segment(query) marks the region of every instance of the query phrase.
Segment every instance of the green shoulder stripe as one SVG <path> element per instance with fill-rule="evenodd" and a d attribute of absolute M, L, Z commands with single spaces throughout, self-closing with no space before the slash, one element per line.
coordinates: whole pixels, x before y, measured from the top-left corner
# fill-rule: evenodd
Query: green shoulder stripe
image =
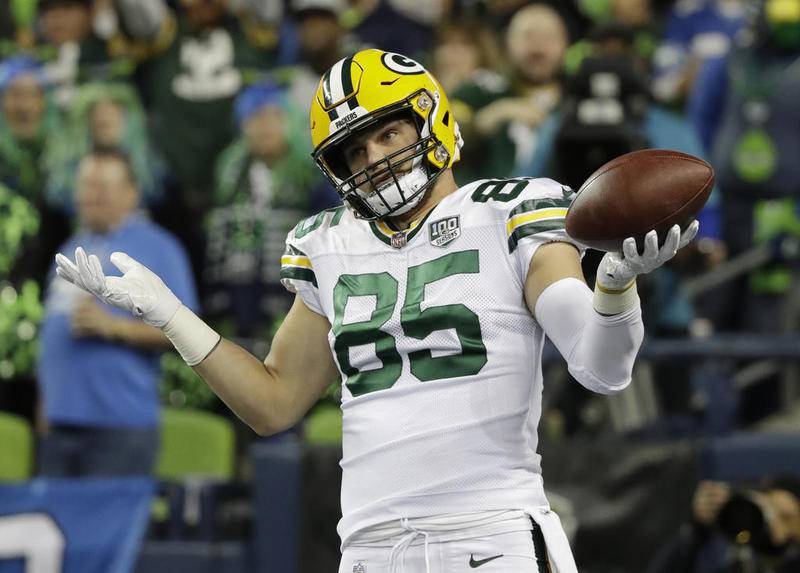
<path fill-rule="evenodd" d="M 570 199 L 543 198 L 541 199 L 529 199 L 523 201 L 509 212 L 508 219 L 520 214 L 547 208 L 568 208 L 573 200 Z"/>
<path fill-rule="evenodd" d="M 294 279 L 309 282 L 316 287 L 318 286 L 314 272 L 310 268 L 292 267 L 281 267 L 280 276 L 283 279 Z"/>
<path fill-rule="evenodd" d="M 517 227 L 509 237 L 508 242 L 509 253 L 513 253 L 519 242 L 522 238 L 542 232 L 564 229 L 564 219 L 552 219 L 533 222 Z"/>

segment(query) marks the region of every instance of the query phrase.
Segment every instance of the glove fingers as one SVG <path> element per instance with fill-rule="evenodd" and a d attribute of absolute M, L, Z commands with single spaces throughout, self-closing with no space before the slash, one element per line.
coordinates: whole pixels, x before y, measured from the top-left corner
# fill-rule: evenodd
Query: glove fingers
<path fill-rule="evenodd" d="M 636 244 L 635 239 L 631 237 L 627 237 L 623 242 L 623 252 L 626 259 L 635 259 L 639 256 Z"/>
<path fill-rule="evenodd" d="M 88 259 L 92 273 L 94 279 L 103 283 L 105 287 L 105 276 L 99 258 L 95 255 L 90 255 Z"/>
<path fill-rule="evenodd" d="M 105 276 L 103 272 L 101 263 L 96 255 L 90 255 L 88 258 L 89 270 L 91 274 L 91 279 L 95 289 L 95 292 L 99 295 L 104 295 L 106 291 Z"/>
<path fill-rule="evenodd" d="M 81 280 L 84 286 L 93 293 L 97 292 L 95 284 L 93 283 L 93 279 L 87 256 L 84 250 L 80 247 L 78 247 L 75 252 L 75 257 L 77 268 L 78 268 Z"/>
<path fill-rule="evenodd" d="M 110 257 L 111 262 L 121 271 L 125 274 L 137 266 L 139 263 L 127 254 L 123 252 L 113 252 Z"/>
<path fill-rule="evenodd" d="M 57 274 L 66 280 L 78 286 L 81 286 L 79 271 L 77 267 L 74 263 L 61 253 L 57 253 L 55 257 L 56 263 L 57 264 L 56 271 Z"/>
<path fill-rule="evenodd" d="M 656 230 L 650 230 L 646 235 L 644 239 L 644 247 L 642 257 L 646 259 L 655 259 L 657 256 L 659 251 L 658 246 L 658 236 Z"/>
<path fill-rule="evenodd" d="M 680 238 L 680 227 L 676 223 L 668 232 L 662 251 L 665 261 L 673 257 L 677 251 Z"/>
<path fill-rule="evenodd" d="M 75 281 L 74 277 L 71 276 L 68 271 L 60 267 L 56 267 L 56 275 L 62 278 L 68 282 L 77 286 L 80 286 L 80 283 Z"/>
<path fill-rule="evenodd" d="M 680 242 L 678 248 L 682 248 L 689 244 L 696 236 L 698 232 L 699 228 L 699 220 L 694 220 L 687 228 L 682 234 L 680 238 Z"/>

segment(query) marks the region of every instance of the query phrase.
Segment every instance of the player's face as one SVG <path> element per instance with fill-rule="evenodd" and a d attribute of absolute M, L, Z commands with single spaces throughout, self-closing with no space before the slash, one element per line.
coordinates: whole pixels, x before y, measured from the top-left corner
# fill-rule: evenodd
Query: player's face
<path fill-rule="evenodd" d="M 372 183 L 376 188 L 380 188 L 392 180 L 392 175 L 388 168 L 388 162 L 380 162 L 392 154 L 412 145 L 419 140 L 419 135 L 413 121 L 409 119 L 402 118 L 380 123 L 374 127 L 354 136 L 344 144 L 342 149 L 345 162 L 351 173 L 356 173 L 373 164 L 377 164 L 367 172 L 372 178 Z M 411 157 L 415 151 L 413 147 L 405 153 L 392 159 L 394 175 L 398 177 L 412 168 L 412 160 L 402 162 L 405 157 Z M 368 182 L 366 175 L 363 180 L 358 182 L 359 186 Z"/>
<path fill-rule="evenodd" d="M 100 158 L 89 156 L 81 162 L 78 174 L 76 202 L 78 214 L 82 224 L 96 232 L 105 232 L 122 222 L 136 207 L 138 197 L 134 186 L 129 180 L 124 166 L 120 161 L 109 158 Z"/>

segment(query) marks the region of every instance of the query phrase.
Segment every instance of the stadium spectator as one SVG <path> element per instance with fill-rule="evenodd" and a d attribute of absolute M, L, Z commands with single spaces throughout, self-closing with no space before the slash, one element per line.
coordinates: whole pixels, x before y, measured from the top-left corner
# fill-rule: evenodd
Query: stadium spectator
<path fill-rule="evenodd" d="M 41 66 L 31 59 L 23 56 L 17 56 L 4 60 L 0 65 L 0 163 L 0 181 L 33 205 L 37 213 L 40 232 L 26 244 L 26 252 L 14 269 L 17 279 L 31 278 L 41 283 L 51 264 L 52 253 L 68 234 L 68 224 L 66 219 L 45 202 L 45 167 L 53 139 L 57 138 L 61 129 L 58 113 L 50 104 L 44 89 L 44 80 Z"/>
<path fill-rule="evenodd" d="M 367 46 L 374 46 L 385 50 L 424 57 L 430 49 L 435 26 L 446 11 L 446 3 L 442 0 L 434 0 L 426 2 L 418 2 L 411 0 L 356 0 L 352 5 L 348 24 L 358 41 Z"/>
<path fill-rule="evenodd" d="M 663 103 L 683 108 L 695 82 L 695 76 L 706 60 L 724 57 L 728 52 L 736 35 L 746 23 L 747 15 L 747 3 L 742 0 L 678 0 L 673 7 L 667 19 L 662 40 L 654 55 L 654 78 L 653 89 L 655 97 Z"/>
<path fill-rule="evenodd" d="M 53 99 L 60 108 L 67 108 L 78 86 L 86 81 L 128 78 L 133 70 L 133 60 L 127 52 L 120 36 L 117 19 L 110 2 L 87 0 L 39 0 L 36 5 L 39 34 L 32 49 L 39 61 L 43 62 L 46 77 L 53 90 Z"/>
<path fill-rule="evenodd" d="M 0 94 L 2 94 L 2 127 L 0 131 L 0 179 L 21 194 L 32 199 L 39 199 L 43 193 L 42 177 L 42 163 L 47 135 L 57 132 L 57 114 L 49 107 L 44 88 L 44 79 L 41 66 L 23 55 L 4 60 L 0 66 Z"/>
<path fill-rule="evenodd" d="M 305 135 L 307 116 L 287 98 L 285 92 L 272 83 L 264 82 L 249 87 L 238 96 L 235 105 L 235 116 L 242 135 L 222 153 L 217 165 L 213 206 L 208 216 L 206 228 L 208 245 L 204 276 L 209 292 L 206 309 L 215 316 L 225 315 L 233 319 L 235 327 L 230 335 L 253 336 L 260 327 L 262 337 L 270 332 L 273 318 L 285 314 L 291 301 L 280 283 L 280 266 L 275 264 L 284 251 L 286 233 L 302 218 L 338 202 L 338 197 L 330 188 L 313 162 L 309 140 Z"/>
<path fill-rule="evenodd" d="M 689 102 L 690 113 L 716 170 L 722 209 L 722 235 L 735 261 L 756 248 L 765 248 L 774 255 L 771 260 L 713 291 L 714 313 L 712 317 L 718 330 L 739 330 L 772 334 L 797 332 L 800 321 L 800 309 L 795 298 L 797 269 L 797 255 L 776 247 L 786 238 L 797 241 L 800 236 L 800 221 L 797 198 L 800 191 L 800 168 L 794 150 L 800 148 L 800 112 L 796 103 L 800 98 L 800 78 L 793 72 L 800 58 L 800 0 L 765 0 L 749 28 L 734 45 L 727 57 L 708 60 L 700 72 Z M 743 393 L 738 414 L 743 424 L 747 424 L 785 407 L 783 383 L 791 373 L 775 369 L 760 375 Z"/>
<path fill-rule="evenodd" d="M 535 4 L 521 9 L 512 19 L 506 36 L 506 49 L 512 70 L 504 77 L 483 76 L 461 86 L 453 95 L 455 113 L 458 117 L 466 144 L 464 148 L 465 167 L 460 174 L 465 180 L 488 177 L 504 177 L 510 175 L 514 165 L 526 162 L 534 153 L 537 143 L 537 132 L 542 123 L 559 102 L 561 97 L 560 79 L 565 51 L 568 44 L 567 30 L 561 17 L 556 10 L 546 5 Z"/>
<path fill-rule="evenodd" d="M 78 289 L 53 274 L 47 292 L 44 323 L 42 327 L 39 381 L 45 432 L 41 447 L 40 472 L 46 476 L 70 476 L 150 474 L 157 452 L 159 353 L 170 344 L 162 333 L 86 296 Z M 196 300 L 191 273 L 184 250 L 173 237 L 137 213 L 139 196 L 131 165 L 122 151 L 98 148 L 80 162 L 76 199 L 80 229 L 62 248 L 68 249 L 80 244 L 107 260 L 111 253 L 124 250 L 135 253 L 159 269 L 170 288 L 182 293 L 196 309 Z"/>
<path fill-rule="evenodd" d="M 256 22 L 251 11 L 241 18 L 229 11 L 229 0 L 211 0 L 200 2 L 180 0 L 174 14 L 163 0 L 117 0 L 117 7 L 130 19 L 139 21 L 143 32 L 148 29 L 150 54 L 139 65 L 139 79 L 145 102 L 149 110 L 154 139 L 162 146 L 167 162 L 174 173 L 181 193 L 178 218 L 185 219 L 188 210 L 194 217 L 203 212 L 210 204 L 214 164 L 217 156 L 235 137 L 234 123 L 222 119 L 231 117 L 233 101 L 242 87 L 268 70 L 274 63 L 278 38 L 276 22 Z"/>
<path fill-rule="evenodd" d="M 280 10 L 270 11 L 280 3 L 251 1 L 244 3 L 248 9 L 233 13 L 231 0 L 179 0 L 174 10 L 163 0 L 117 0 L 115 5 L 125 16 L 125 21 L 137 21 L 139 64 L 136 77 L 148 111 L 153 141 L 157 142 L 170 170 L 171 183 L 160 206 L 154 213 L 154 218 L 177 235 L 188 249 L 194 268 L 201 269 L 205 248 L 202 220 L 212 203 L 214 166 L 219 155 L 236 137 L 235 124 L 231 121 L 233 100 L 244 86 L 257 80 L 275 65 L 278 52 Z"/>
<path fill-rule="evenodd" d="M 0 3 L 0 59 L 17 54 L 19 50 L 32 48 L 35 43 L 34 29 L 36 17 L 36 6 L 34 2 L 17 1 L 13 1 Z"/>
<path fill-rule="evenodd" d="M 303 109 L 313 98 L 321 75 L 341 58 L 355 51 L 355 38 L 348 36 L 341 20 L 346 9 L 345 0 L 293 0 L 291 7 L 296 30 L 299 53 L 299 61 L 295 65 L 275 70 L 274 75 L 279 82 L 287 84 L 289 88 L 288 98 Z"/>
<path fill-rule="evenodd" d="M 75 181 L 78 165 L 82 157 L 94 148 L 118 148 L 124 150 L 132 164 L 144 206 L 153 206 L 161 197 L 167 168 L 149 140 L 145 114 L 137 94 L 131 86 L 121 83 L 108 84 L 92 83 L 81 87 L 69 109 L 68 123 L 63 136 L 57 138 L 58 145 L 49 166 L 47 197 L 50 203 L 58 205 L 65 211 L 72 211 Z"/>
<path fill-rule="evenodd" d="M 585 4 L 592 3 L 584 0 L 525 0 L 479 0 L 463 3 L 463 11 L 471 17 L 475 17 L 502 35 L 506 31 L 511 21 L 518 11 L 531 4 L 549 6 L 558 11 L 567 29 L 569 36 L 575 38 L 582 37 L 589 22 Z"/>
<path fill-rule="evenodd" d="M 488 74 L 494 75 L 503 68 L 502 59 L 499 46 L 493 31 L 476 20 L 465 20 L 461 21 L 444 23 L 437 28 L 431 55 L 431 69 L 448 93 L 453 92 L 464 83 L 473 79 L 476 83 L 482 83 L 476 76 Z"/>
<path fill-rule="evenodd" d="M 619 155 L 645 147 L 675 149 L 699 156 L 704 154 L 702 145 L 690 124 L 685 118 L 652 102 L 647 74 L 628 28 L 614 25 L 604 25 L 591 34 L 593 56 L 586 58 L 576 73 L 565 81 L 561 107 L 547 117 L 538 131 L 538 142 L 535 150 L 527 160 L 516 164 L 512 172 L 521 176 L 546 176 L 555 178 L 577 188 L 601 165 Z M 703 227 L 712 226 L 709 220 Z"/>
<path fill-rule="evenodd" d="M 736 44 L 728 56 L 708 61 L 701 71 L 690 101 L 690 113 L 715 167 L 722 198 L 722 232 L 733 256 L 737 255 L 760 243 L 765 243 L 782 235 L 800 236 L 796 197 L 800 191 L 800 168 L 794 150 L 800 148 L 800 112 L 796 104 L 800 99 L 800 79 L 791 73 L 800 58 L 800 0 L 767 0 L 745 41 Z M 788 312 L 786 295 L 792 290 L 791 270 L 783 264 L 775 264 L 734 285 L 725 298 L 730 306 L 719 312 L 720 326 L 726 329 L 742 328 L 764 332 L 774 332 L 797 328 L 797 312 Z"/>
<path fill-rule="evenodd" d="M 618 49 L 634 54 L 639 57 L 645 67 L 649 67 L 652 58 L 658 41 L 658 25 L 652 0 L 612 0 L 608 3 L 607 14 L 597 20 L 597 24 L 587 31 L 586 35 L 571 46 L 567 52 L 565 65 L 568 73 L 575 73 L 583 58 L 594 55 L 598 41 L 598 35 L 603 35 L 606 30 L 624 30 L 627 37 L 624 42 L 632 46 L 618 46 Z M 608 40 L 618 40 L 619 35 L 605 35 Z"/>
<path fill-rule="evenodd" d="M 562 107 L 550 115 L 540 128 L 537 149 L 530 161 L 515 167 L 515 175 L 551 177 L 577 189 L 597 169 L 615 157 L 642 148 L 674 149 L 702 157 L 704 153 L 698 138 L 687 120 L 652 101 L 649 88 L 649 79 L 630 30 L 607 23 L 591 34 L 593 56 L 585 58 L 577 73 L 566 79 Z M 699 216 L 706 251 L 700 252 L 696 243 L 688 246 L 668 264 L 641 278 L 639 285 L 644 294 L 642 308 L 648 334 L 657 337 L 687 337 L 705 316 L 701 308 L 699 312 L 681 290 L 681 283 L 686 277 L 706 271 L 723 257 L 724 248 L 719 239 L 718 198 L 715 194 Z M 690 410 L 692 387 L 689 375 L 690 370 L 685 363 L 666 363 L 655 371 L 656 393 L 663 416 L 685 416 Z M 572 384 L 563 387 L 565 398 L 559 406 L 570 419 L 587 396 L 575 392 Z M 584 259 L 585 274 L 590 277 L 602 252 L 589 251 Z"/>
<path fill-rule="evenodd" d="M 800 482 L 795 478 L 768 478 L 759 486 L 751 487 L 723 482 L 705 481 L 699 483 L 692 500 L 691 521 L 656 556 L 648 568 L 647 573 L 793 573 L 800 570 Z"/>

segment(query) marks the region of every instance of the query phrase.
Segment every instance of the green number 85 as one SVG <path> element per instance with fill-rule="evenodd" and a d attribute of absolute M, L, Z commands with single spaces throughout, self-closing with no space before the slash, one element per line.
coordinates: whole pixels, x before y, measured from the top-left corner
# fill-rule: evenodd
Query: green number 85
<path fill-rule="evenodd" d="M 340 276 L 333 292 L 335 314 L 332 329 L 335 338 L 334 349 L 342 371 L 347 377 L 346 385 L 354 396 L 389 388 L 399 379 L 402 369 L 402 361 L 394 337 L 380 329 L 393 314 L 398 298 L 398 281 L 387 272 Z M 421 340 L 436 331 L 454 329 L 463 350 L 458 354 L 434 357 L 429 349 L 417 350 L 408 354 L 412 374 L 422 382 L 477 374 L 488 360 L 477 315 L 461 303 L 430 307 L 422 310 L 425 286 L 453 275 L 479 272 L 479 258 L 477 249 L 448 254 L 408 269 L 406 296 L 400 313 L 401 325 L 406 336 Z M 376 304 L 369 320 L 343 324 L 345 308 L 349 299 L 354 296 L 376 296 Z M 375 353 L 382 363 L 382 368 L 360 371 L 350 363 L 350 347 L 375 343 Z"/>

